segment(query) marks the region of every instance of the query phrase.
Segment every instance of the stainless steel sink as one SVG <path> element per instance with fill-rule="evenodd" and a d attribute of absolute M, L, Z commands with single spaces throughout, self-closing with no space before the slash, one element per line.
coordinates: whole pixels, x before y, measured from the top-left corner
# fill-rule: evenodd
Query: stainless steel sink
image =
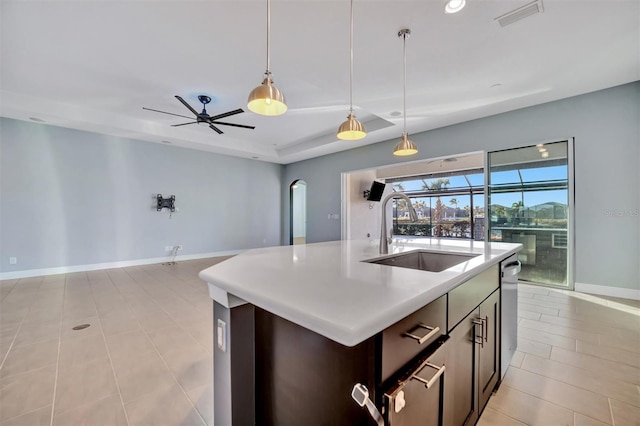
<path fill-rule="evenodd" d="M 471 259 L 479 255 L 474 255 L 451 253 L 443 253 L 417 250 L 409 252 L 377 259 L 365 260 L 365 262 L 393 266 L 415 269 L 434 272 L 439 272 Z"/>

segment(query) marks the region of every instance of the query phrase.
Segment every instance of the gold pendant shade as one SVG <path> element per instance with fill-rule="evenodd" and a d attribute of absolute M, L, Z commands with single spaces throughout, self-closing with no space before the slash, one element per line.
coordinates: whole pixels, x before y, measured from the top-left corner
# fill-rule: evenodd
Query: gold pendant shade
<path fill-rule="evenodd" d="M 353 113 L 350 113 L 346 120 L 340 125 L 337 133 L 337 137 L 342 140 L 358 140 L 364 138 L 366 134 L 364 127 L 355 117 Z"/>
<path fill-rule="evenodd" d="M 408 133 L 403 133 L 401 141 L 395 146 L 393 154 L 396 156 L 408 156 L 416 154 L 418 150 L 416 146 L 408 137 Z"/>
<path fill-rule="evenodd" d="M 253 89 L 248 98 L 248 109 L 253 112 L 261 115 L 270 116 L 275 116 L 283 114 L 287 111 L 287 107 L 284 95 L 278 88 L 274 86 L 270 76 L 267 75 L 263 80 L 262 84 Z"/>

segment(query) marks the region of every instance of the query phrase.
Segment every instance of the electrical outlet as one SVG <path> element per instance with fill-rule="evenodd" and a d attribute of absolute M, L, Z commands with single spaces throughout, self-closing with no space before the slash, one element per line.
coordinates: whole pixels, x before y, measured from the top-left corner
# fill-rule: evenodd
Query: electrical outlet
<path fill-rule="evenodd" d="M 17 257 L 9 257 L 9 264 L 13 265 L 16 264 L 17 264 Z"/>

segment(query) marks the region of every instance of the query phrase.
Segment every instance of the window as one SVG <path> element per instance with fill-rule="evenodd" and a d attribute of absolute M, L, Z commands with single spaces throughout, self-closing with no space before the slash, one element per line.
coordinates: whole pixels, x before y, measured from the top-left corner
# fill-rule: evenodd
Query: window
<path fill-rule="evenodd" d="M 481 169 L 456 172 L 457 173 L 435 174 L 387 180 L 396 192 L 403 192 L 409 197 L 418 216 L 418 222 L 411 222 L 408 207 L 404 199 L 395 199 L 393 206 L 393 235 L 404 235 L 446 238 L 454 238 L 484 240 L 484 175 Z"/>

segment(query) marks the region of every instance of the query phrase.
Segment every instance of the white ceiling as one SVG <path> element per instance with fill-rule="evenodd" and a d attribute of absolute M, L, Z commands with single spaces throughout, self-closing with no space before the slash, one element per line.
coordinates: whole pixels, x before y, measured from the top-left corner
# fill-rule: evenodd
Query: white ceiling
<path fill-rule="evenodd" d="M 184 119 L 143 110 L 142 106 L 188 116 L 189 112 L 173 97 L 178 94 L 198 109 L 197 94 L 208 94 L 216 99 L 207 109 L 211 115 L 246 106 L 247 94 L 260 83 L 266 64 L 266 2 L 250 0 L 166 1 L 148 0 L 44 1 L 1 1 L 0 115 L 23 120 L 35 118 L 54 125 L 156 142 L 168 141 L 179 146 L 284 164 L 399 137 L 402 131 L 402 109 L 402 40 L 396 36 L 399 29 L 410 28 L 413 34 L 407 42 L 407 125 L 410 134 L 635 81 L 640 79 L 640 0 L 544 0 L 544 12 L 502 28 L 493 19 L 525 4 L 528 0 L 468 0 L 466 9 L 455 15 L 443 14 L 444 1 L 354 0 L 354 101 L 357 117 L 366 124 L 369 136 L 358 142 L 337 141 L 334 133 L 349 111 L 349 1 L 272 0 L 271 68 L 276 85 L 284 92 L 290 110 L 281 117 L 262 117 L 246 111 L 225 121 L 257 126 L 255 131 L 221 126 L 225 134 L 220 136 L 204 125 L 173 127 Z"/>

